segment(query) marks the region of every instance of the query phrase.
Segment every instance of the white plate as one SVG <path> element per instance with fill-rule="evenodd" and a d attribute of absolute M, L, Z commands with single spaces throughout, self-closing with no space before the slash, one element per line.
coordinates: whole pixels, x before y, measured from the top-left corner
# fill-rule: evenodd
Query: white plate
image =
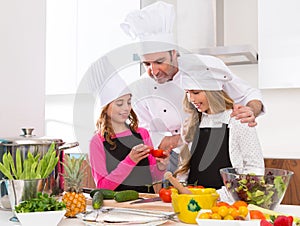
<path fill-rule="evenodd" d="M 167 216 L 172 213 L 165 213 L 157 211 L 149 211 L 137 210 L 122 208 L 112 208 L 110 211 L 106 212 L 104 208 L 98 211 L 92 211 L 88 214 L 78 215 L 86 225 L 96 225 L 100 223 L 107 225 L 160 225 L 167 222 L 169 220 L 162 217 Z"/>
<path fill-rule="evenodd" d="M 260 220 L 244 220 L 246 221 L 240 220 L 222 220 L 204 219 L 199 219 L 197 218 L 196 220 L 198 225 L 201 226 L 215 226 L 221 224 L 221 225 L 232 226 L 260 226 Z"/>

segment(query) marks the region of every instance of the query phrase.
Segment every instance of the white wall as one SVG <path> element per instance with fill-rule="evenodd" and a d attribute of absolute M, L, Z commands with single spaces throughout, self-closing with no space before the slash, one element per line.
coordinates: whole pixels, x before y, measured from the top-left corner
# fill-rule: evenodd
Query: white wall
<path fill-rule="evenodd" d="M 45 87 L 44 83 L 45 79 L 45 0 L 28 0 L 24 1 L 14 0 L 0 0 L 0 76 L 1 82 L 0 95 L 1 99 L 0 112 L 0 138 L 16 136 L 21 135 L 21 127 L 35 127 L 34 135 L 44 135 L 44 101 Z"/>

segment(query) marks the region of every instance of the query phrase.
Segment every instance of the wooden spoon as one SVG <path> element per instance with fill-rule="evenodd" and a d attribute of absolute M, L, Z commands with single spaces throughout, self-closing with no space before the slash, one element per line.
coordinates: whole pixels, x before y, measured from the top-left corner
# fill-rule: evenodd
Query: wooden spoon
<path fill-rule="evenodd" d="M 171 172 L 167 171 L 164 175 L 164 179 L 169 180 L 169 181 L 174 187 L 175 188 L 177 189 L 180 194 L 192 194 L 192 193 L 189 189 L 185 187 L 175 178 L 173 176 Z"/>

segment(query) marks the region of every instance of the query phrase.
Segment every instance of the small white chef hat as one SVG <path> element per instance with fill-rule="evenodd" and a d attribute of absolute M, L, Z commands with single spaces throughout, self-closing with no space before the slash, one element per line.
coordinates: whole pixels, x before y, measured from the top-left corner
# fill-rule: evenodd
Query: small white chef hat
<path fill-rule="evenodd" d="M 99 59 L 91 65 L 86 74 L 88 77 L 88 85 L 91 92 L 96 95 L 99 99 L 101 108 L 120 97 L 126 94 L 131 93 L 126 83 L 117 72 L 113 65 L 109 61 L 105 55 Z"/>
<path fill-rule="evenodd" d="M 160 1 L 153 4 L 149 5 L 140 10 L 133 11 L 127 15 L 123 23 L 120 25 L 124 32 L 133 39 L 137 39 L 140 43 L 140 53 L 141 55 L 150 53 L 161 52 L 177 49 L 174 39 L 173 34 L 173 27 L 175 19 L 175 15 L 174 6 L 170 4 Z"/>
<path fill-rule="evenodd" d="M 232 73 L 229 69 L 223 62 L 223 61 L 217 58 L 212 56 L 193 54 L 187 54 L 179 58 L 178 62 L 179 64 L 179 70 L 182 72 L 180 77 L 181 83 L 181 87 L 185 90 L 222 90 L 225 83 L 232 79 Z"/>

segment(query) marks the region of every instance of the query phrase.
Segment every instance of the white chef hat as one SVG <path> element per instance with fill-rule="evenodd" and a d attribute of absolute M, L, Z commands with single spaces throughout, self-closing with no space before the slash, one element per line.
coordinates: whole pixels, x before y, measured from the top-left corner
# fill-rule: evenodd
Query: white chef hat
<path fill-rule="evenodd" d="M 212 56 L 192 54 L 187 54 L 182 57 L 180 57 L 178 61 L 179 65 L 179 70 L 182 72 L 180 77 L 181 83 L 181 87 L 186 90 L 222 90 L 225 83 L 232 79 L 232 73 L 229 69 L 223 62 L 223 61 L 217 58 Z"/>
<path fill-rule="evenodd" d="M 88 77 L 88 85 L 91 92 L 96 95 L 99 99 L 101 108 L 120 97 L 126 94 L 131 93 L 126 83 L 117 72 L 116 70 L 105 56 L 99 59 L 91 65 L 86 74 Z"/>
<path fill-rule="evenodd" d="M 141 55 L 150 53 L 161 52 L 177 49 L 174 39 L 173 34 L 173 27 L 175 19 L 175 15 L 174 6 L 170 4 L 160 1 L 159 1 L 147 6 L 140 10 L 133 11 L 127 15 L 123 23 L 120 25 L 124 32 L 133 39 L 137 39 L 140 43 L 140 53 Z"/>

